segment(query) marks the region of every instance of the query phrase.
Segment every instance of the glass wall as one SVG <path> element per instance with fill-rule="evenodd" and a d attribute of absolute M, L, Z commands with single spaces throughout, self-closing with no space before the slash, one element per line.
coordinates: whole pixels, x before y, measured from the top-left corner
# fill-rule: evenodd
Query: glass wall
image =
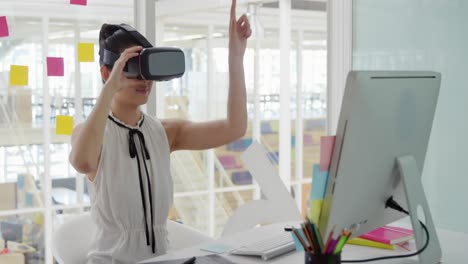
<path fill-rule="evenodd" d="M 205 233 L 216 237 L 220 235 L 230 215 L 241 205 L 254 199 L 260 198 L 260 193 L 254 180 L 241 160 L 241 155 L 255 138 L 255 126 L 259 126 L 260 140 L 267 148 L 272 162 L 278 166 L 279 154 L 280 84 L 279 9 L 277 4 L 259 5 L 255 13 L 252 6 L 239 5 L 237 14 L 248 12 L 254 32 L 253 36 L 249 40 L 244 62 L 246 80 L 249 126 L 246 135 L 240 139 L 214 150 L 214 159 L 211 165 L 208 152 L 177 152 L 172 154 L 172 167 L 177 199 L 170 217 L 188 224 Z M 203 11 L 184 13 L 184 17 L 163 17 L 156 22 L 163 26 L 158 27 L 164 34 L 164 42 L 157 45 L 182 47 L 186 56 L 186 74 L 179 80 L 157 85 L 158 89 L 163 88 L 165 92 L 166 118 L 186 118 L 196 121 L 226 118 L 229 83 L 228 62 L 228 23 L 229 13 L 227 7 L 209 12 Z M 292 21 L 291 67 L 291 127 L 292 195 L 299 195 L 296 200 L 305 213 L 310 187 L 313 164 L 319 161 L 320 137 L 326 134 L 326 89 L 327 69 L 326 16 L 325 9 L 318 10 L 296 9 L 293 5 L 292 15 L 299 19 Z M 302 177 L 297 178 L 295 174 L 296 115 L 299 107 L 302 111 L 301 122 L 303 142 Z M 256 41 L 258 41 L 258 56 L 259 68 L 255 69 Z M 298 72 L 298 56 L 302 57 L 302 73 Z M 302 88 L 297 90 L 298 78 L 302 78 Z M 208 176 L 214 167 L 213 184 Z M 203 222 L 188 216 L 197 216 L 205 218 Z M 255 81 L 256 70 L 259 77 L 257 88 Z M 183 212 L 185 210 L 197 210 L 197 213 Z M 258 107 L 254 102 L 257 95 L 259 99 Z M 209 78 L 213 79 L 213 86 L 209 86 Z M 190 167 L 190 175 L 183 171 Z M 205 211 L 207 203 L 212 210 Z M 255 116 L 258 110 L 259 117 L 257 122 Z M 202 211 L 208 214 L 197 214 Z M 209 227 L 210 221 L 214 226 Z"/>
<path fill-rule="evenodd" d="M 468 195 L 466 191 L 468 180 L 465 176 L 468 168 L 466 161 L 468 144 L 464 137 L 468 129 L 466 99 L 468 95 L 466 73 L 468 66 L 468 38 L 466 33 L 468 2 L 461 0 L 448 1 L 428 0 L 416 1 L 394 0 L 389 1 L 354 0 L 354 29 L 353 70 L 427 70 L 441 72 L 442 81 L 438 104 L 422 177 L 423 182 L 435 222 L 439 227 L 468 232 Z"/>
<path fill-rule="evenodd" d="M 124 15 L 118 22 L 108 18 L 105 13 L 116 8 L 97 4 L 90 4 L 89 8 L 72 6 L 68 3 L 36 3 L 36 1 L 3 1 L 0 5 L 0 16 L 5 16 L 8 27 L 9 35 L 0 37 L 0 230 L 3 238 L 8 239 L 11 248 L 28 248 L 25 252 L 26 263 L 52 263 L 51 246 L 45 244 L 46 234 L 52 234 L 55 225 L 89 208 L 89 196 L 84 181 L 84 176 L 77 173 L 69 164 L 68 157 L 71 148 L 69 135 L 57 135 L 56 130 L 57 116 L 73 116 L 75 124 L 83 121 L 89 113 L 102 86 L 97 58 L 98 50 L 98 35 L 101 24 L 105 22 L 124 23 L 132 24 L 133 16 Z M 93 43 L 94 62 L 77 63 L 77 47 L 79 42 Z M 46 57 L 63 58 L 63 76 L 48 76 Z M 10 65 L 27 66 L 26 76 L 17 73 Z M 132 15 L 133 1 L 125 1 L 117 9 L 125 8 Z M 12 82 L 15 78 L 28 81 L 19 85 Z M 99 21 L 90 17 L 89 13 L 99 13 Z M 51 184 L 51 193 L 45 193 L 46 184 Z M 46 214 L 52 214 L 52 222 L 47 222 Z M 45 129 L 46 120 L 51 124 L 50 130 Z M 46 144 L 45 135 L 50 138 L 50 144 Z M 44 91 L 45 86 L 49 92 L 47 97 Z M 50 198 L 51 206 L 46 202 Z"/>
<path fill-rule="evenodd" d="M 44 235 L 52 233 L 55 225 L 65 221 L 74 215 L 89 209 L 89 197 L 84 178 L 69 165 L 68 156 L 71 148 L 69 135 L 57 135 L 55 126 L 58 116 L 73 116 L 75 125 L 87 118 L 102 87 L 98 62 L 98 34 L 102 22 L 133 24 L 133 1 L 127 0 L 118 3 L 105 1 L 88 3 L 88 8 L 53 2 L 37 3 L 30 1 L 30 8 L 17 7 L 13 0 L 6 10 L 10 36 L 0 38 L 0 223 L 12 224 L 23 227 L 23 234 L 16 241 L 34 248 L 28 263 L 46 263 L 46 255 L 51 245 L 45 245 Z M 249 125 L 246 135 L 241 139 L 210 151 L 178 151 L 171 156 L 171 166 L 175 192 L 174 206 L 169 218 L 186 224 L 214 237 L 220 236 L 226 222 L 235 210 L 247 202 L 261 197 L 254 180 L 241 161 L 240 155 L 253 142 L 254 126 L 259 128 L 260 141 L 268 148 L 272 162 L 278 164 L 280 78 L 279 11 L 277 3 L 258 6 L 258 31 L 249 41 L 244 61 L 247 89 L 247 102 Z M 164 118 L 186 118 L 196 122 L 226 117 L 229 78 L 228 69 L 228 8 L 208 9 L 179 16 L 157 18 L 158 29 L 163 29 L 164 36 L 157 46 L 175 46 L 183 49 L 186 57 L 186 73 L 182 78 L 157 85 L 157 89 L 163 89 L 165 109 Z M 292 10 L 291 70 L 291 102 L 292 186 L 291 191 L 305 213 L 311 182 L 312 164 L 318 162 L 320 136 L 325 135 L 326 107 L 326 14 L 323 8 L 318 10 L 302 6 Z M 28 66 L 28 84 L 17 86 L 10 85 L 10 65 Z M 47 77 L 45 57 L 61 57 L 64 63 L 64 75 L 59 77 Z M 94 44 L 94 62 L 77 62 L 77 44 L 81 42 Z M 296 135 L 303 137 L 301 177 L 296 176 Z M 300 131 L 295 131 L 298 108 L 302 110 Z M 51 223 L 46 223 L 44 215 L 49 211 L 53 215 Z M 238 14 L 249 11 L 247 5 L 239 5 Z M 44 149 L 44 135 L 50 136 L 50 144 Z M 44 194 L 45 187 L 49 182 L 52 187 L 51 193 Z M 255 70 L 254 63 L 256 51 L 258 55 L 259 68 Z M 50 131 L 43 128 L 46 120 L 52 125 Z M 255 38 L 259 38 L 259 49 L 255 50 Z M 36 9 L 49 11 L 32 15 Z M 298 89 L 298 78 L 302 78 L 302 87 Z M 254 80 L 256 70 L 259 77 L 257 84 Z M 299 67 L 298 57 L 302 57 L 302 67 Z M 52 203 L 51 207 L 45 206 L 50 199 Z M 27 235 L 24 227 L 30 225 Z M 44 86 L 49 92 L 45 97 Z M 254 103 L 258 95 L 259 104 Z M 126 14 L 118 17 L 112 14 Z"/>

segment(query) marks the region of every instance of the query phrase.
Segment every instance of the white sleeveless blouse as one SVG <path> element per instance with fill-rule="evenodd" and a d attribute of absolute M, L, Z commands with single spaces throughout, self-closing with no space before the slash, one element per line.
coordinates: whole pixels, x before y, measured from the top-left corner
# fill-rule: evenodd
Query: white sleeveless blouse
<path fill-rule="evenodd" d="M 137 127 L 129 126 L 110 114 L 106 126 L 98 171 L 93 182 L 88 181 L 91 198 L 91 214 L 98 229 L 90 249 L 87 264 L 109 264 L 134 263 L 155 256 L 163 254 L 167 251 L 168 243 L 166 223 L 169 211 L 173 202 L 173 184 L 170 172 L 170 150 L 165 130 L 160 121 L 143 114 Z"/>

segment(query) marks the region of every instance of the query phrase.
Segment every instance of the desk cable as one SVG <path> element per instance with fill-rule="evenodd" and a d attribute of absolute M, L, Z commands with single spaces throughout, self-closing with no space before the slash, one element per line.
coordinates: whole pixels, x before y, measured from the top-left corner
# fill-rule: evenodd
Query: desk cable
<path fill-rule="evenodd" d="M 425 243 L 423 247 L 417 251 L 413 253 L 409 254 L 391 256 L 381 257 L 368 259 L 356 260 L 343 260 L 340 262 L 345 263 L 357 263 L 370 262 L 391 259 L 406 258 L 415 256 L 421 254 L 427 247 L 429 243 L 430 236 L 428 230 L 426 226 L 423 222 L 419 220 L 420 223 L 425 232 L 427 238 Z M 401 212 L 409 216 L 409 212 L 402 208 L 393 198 L 394 197 L 390 197 L 386 202 L 386 208 L 390 208 L 397 211 Z"/>

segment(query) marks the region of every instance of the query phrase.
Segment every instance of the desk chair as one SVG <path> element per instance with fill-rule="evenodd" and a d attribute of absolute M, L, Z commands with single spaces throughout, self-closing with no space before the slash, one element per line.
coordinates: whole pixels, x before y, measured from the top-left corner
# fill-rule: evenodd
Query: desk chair
<path fill-rule="evenodd" d="M 282 181 L 275 167 L 271 162 L 269 158 L 269 154 L 261 144 L 254 142 L 242 156 L 241 158 L 247 168 L 258 184 L 265 199 L 251 201 L 238 208 L 228 220 L 220 237 L 224 237 L 250 229 L 256 226 L 281 222 L 300 221 L 302 216 L 294 200 Z"/>
<path fill-rule="evenodd" d="M 86 259 L 93 236 L 97 229 L 91 217 L 90 213 L 84 213 L 60 225 L 53 235 L 52 251 L 53 255 L 59 264 L 81 264 L 86 263 Z M 205 242 L 213 241 L 212 239 L 184 225 L 168 220 L 167 225 L 169 236 L 168 238 L 170 242 L 169 251 L 173 251 Z"/>
<path fill-rule="evenodd" d="M 67 263 L 73 264 L 86 263 L 86 258 L 93 235 L 97 229 L 91 217 L 90 213 L 85 213 L 70 220 L 59 226 L 53 235 L 52 248 L 52 252 L 54 257 L 59 264 L 63 264 Z"/>

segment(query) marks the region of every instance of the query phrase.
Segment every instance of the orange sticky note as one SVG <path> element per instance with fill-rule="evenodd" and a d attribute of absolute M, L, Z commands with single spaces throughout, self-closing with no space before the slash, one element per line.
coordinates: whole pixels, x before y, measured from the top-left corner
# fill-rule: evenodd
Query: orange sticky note
<path fill-rule="evenodd" d="M 10 85 L 13 86 L 27 86 L 28 84 L 28 66 L 12 65 L 10 67 Z"/>
<path fill-rule="evenodd" d="M 72 116 L 62 116 L 58 115 L 57 117 L 56 115 L 56 134 L 59 135 L 71 135 L 73 130 L 73 126 L 74 120 Z"/>
<path fill-rule="evenodd" d="M 78 43 L 78 61 L 81 62 L 94 62 L 94 43 Z"/>

